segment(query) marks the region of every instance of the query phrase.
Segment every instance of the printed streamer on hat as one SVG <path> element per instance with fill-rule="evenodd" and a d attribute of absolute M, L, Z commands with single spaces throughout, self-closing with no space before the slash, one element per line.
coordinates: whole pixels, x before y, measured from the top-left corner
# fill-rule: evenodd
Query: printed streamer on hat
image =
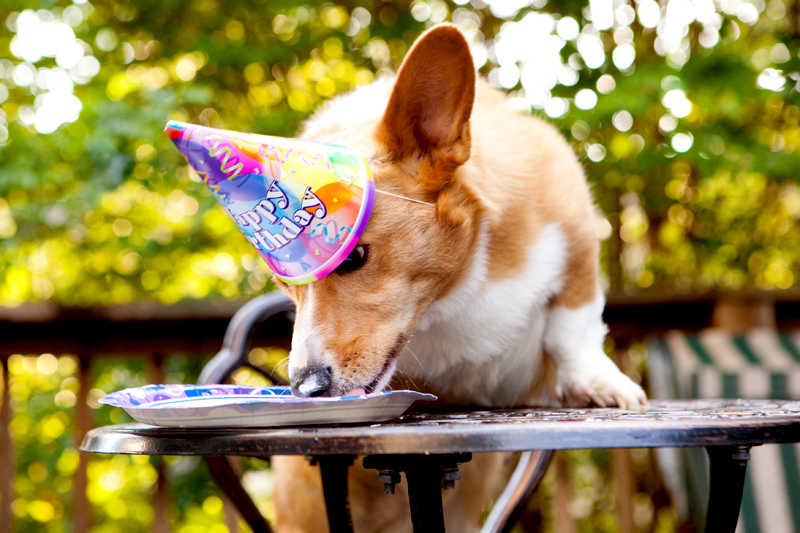
<path fill-rule="evenodd" d="M 373 207 L 375 187 L 368 164 L 358 151 L 339 145 L 227 131 L 174 121 L 170 121 L 164 130 L 280 280 L 293 284 L 306 284 L 320 279 L 335 270 L 355 247 L 367 224 Z"/>

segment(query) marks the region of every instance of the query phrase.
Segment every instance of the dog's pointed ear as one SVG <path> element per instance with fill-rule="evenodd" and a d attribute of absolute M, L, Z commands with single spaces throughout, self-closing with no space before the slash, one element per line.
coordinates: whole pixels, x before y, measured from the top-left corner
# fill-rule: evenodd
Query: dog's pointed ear
<path fill-rule="evenodd" d="M 446 24 L 434 27 L 421 36 L 412 47 L 401 66 L 385 113 L 378 129 L 378 136 L 394 158 L 400 159 L 417 154 L 429 156 L 435 167 L 455 169 L 469 158 L 470 148 L 469 121 L 475 96 L 476 77 L 474 64 L 468 44 L 461 32 L 454 26 Z"/>

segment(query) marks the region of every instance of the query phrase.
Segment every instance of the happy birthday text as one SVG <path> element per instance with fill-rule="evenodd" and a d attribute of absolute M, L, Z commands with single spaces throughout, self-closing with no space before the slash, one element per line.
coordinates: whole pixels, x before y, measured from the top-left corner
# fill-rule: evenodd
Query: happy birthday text
<path fill-rule="evenodd" d="M 318 197 L 311 191 L 311 187 L 307 187 L 301 199 L 301 207 L 289 218 L 284 216 L 279 218 L 275 215 L 276 206 L 281 209 L 287 209 L 289 205 L 289 200 L 287 195 L 281 188 L 277 182 L 272 182 L 267 192 L 266 198 L 260 202 L 251 210 L 239 215 L 233 215 L 234 220 L 241 226 L 252 226 L 255 230 L 254 236 L 246 236 L 254 246 L 260 246 L 269 251 L 274 251 L 285 246 L 298 237 L 307 226 L 316 218 L 323 219 L 327 213 L 326 207 Z M 281 225 L 284 229 L 279 233 L 273 233 L 263 226 L 262 222 L 272 225 Z M 312 208 L 314 212 L 309 212 Z"/>

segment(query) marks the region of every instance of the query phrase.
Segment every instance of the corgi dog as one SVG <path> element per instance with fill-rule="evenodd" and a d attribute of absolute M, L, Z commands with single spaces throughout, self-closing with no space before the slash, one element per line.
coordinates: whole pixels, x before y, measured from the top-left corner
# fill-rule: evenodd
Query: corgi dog
<path fill-rule="evenodd" d="M 382 80 L 331 101 L 302 127 L 301 138 L 356 147 L 368 160 L 377 189 L 397 196 L 377 194 L 371 218 L 356 248 L 335 272 L 309 285 L 291 286 L 276 282 L 296 304 L 296 319 L 289 361 L 292 392 L 301 396 L 370 393 L 394 384 L 434 393 L 447 403 L 502 407 L 539 402 L 547 366 L 554 367 L 554 394 L 567 405 L 636 408 L 646 402 L 644 391 L 618 369 L 602 350 L 607 329 L 602 320 L 604 297 L 599 281 L 599 251 L 592 198 L 582 168 L 569 144 L 554 127 L 537 118 L 509 111 L 503 95 L 477 76 L 467 41 L 453 25 L 438 25 L 423 34 L 412 46 L 394 80 Z M 275 457 L 273 462 L 277 529 L 282 532 L 316 532 L 328 530 L 319 472 L 301 457 Z M 384 495 L 376 471 L 350 468 L 351 507 L 356 531 L 411 531 L 407 494 Z M 497 457 L 478 455 L 462 467 L 462 480 L 443 494 L 447 531 L 477 531 L 479 518 L 495 487 L 487 473 L 501 471 Z"/>

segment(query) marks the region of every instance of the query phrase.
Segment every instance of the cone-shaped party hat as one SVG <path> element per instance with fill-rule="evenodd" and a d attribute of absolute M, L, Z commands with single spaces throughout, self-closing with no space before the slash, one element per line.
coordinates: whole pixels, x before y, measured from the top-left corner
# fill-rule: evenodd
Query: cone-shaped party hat
<path fill-rule="evenodd" d="M 366 226 L 373 207 L 375 187 L 367 162 L 356 150 L 338 145 L 234 132 L 171 121 L 165 127 L 166 132 L 278 278 L 287 283 L 306 284 L 320 279 L 335 270 L 353 250 Z"/>

